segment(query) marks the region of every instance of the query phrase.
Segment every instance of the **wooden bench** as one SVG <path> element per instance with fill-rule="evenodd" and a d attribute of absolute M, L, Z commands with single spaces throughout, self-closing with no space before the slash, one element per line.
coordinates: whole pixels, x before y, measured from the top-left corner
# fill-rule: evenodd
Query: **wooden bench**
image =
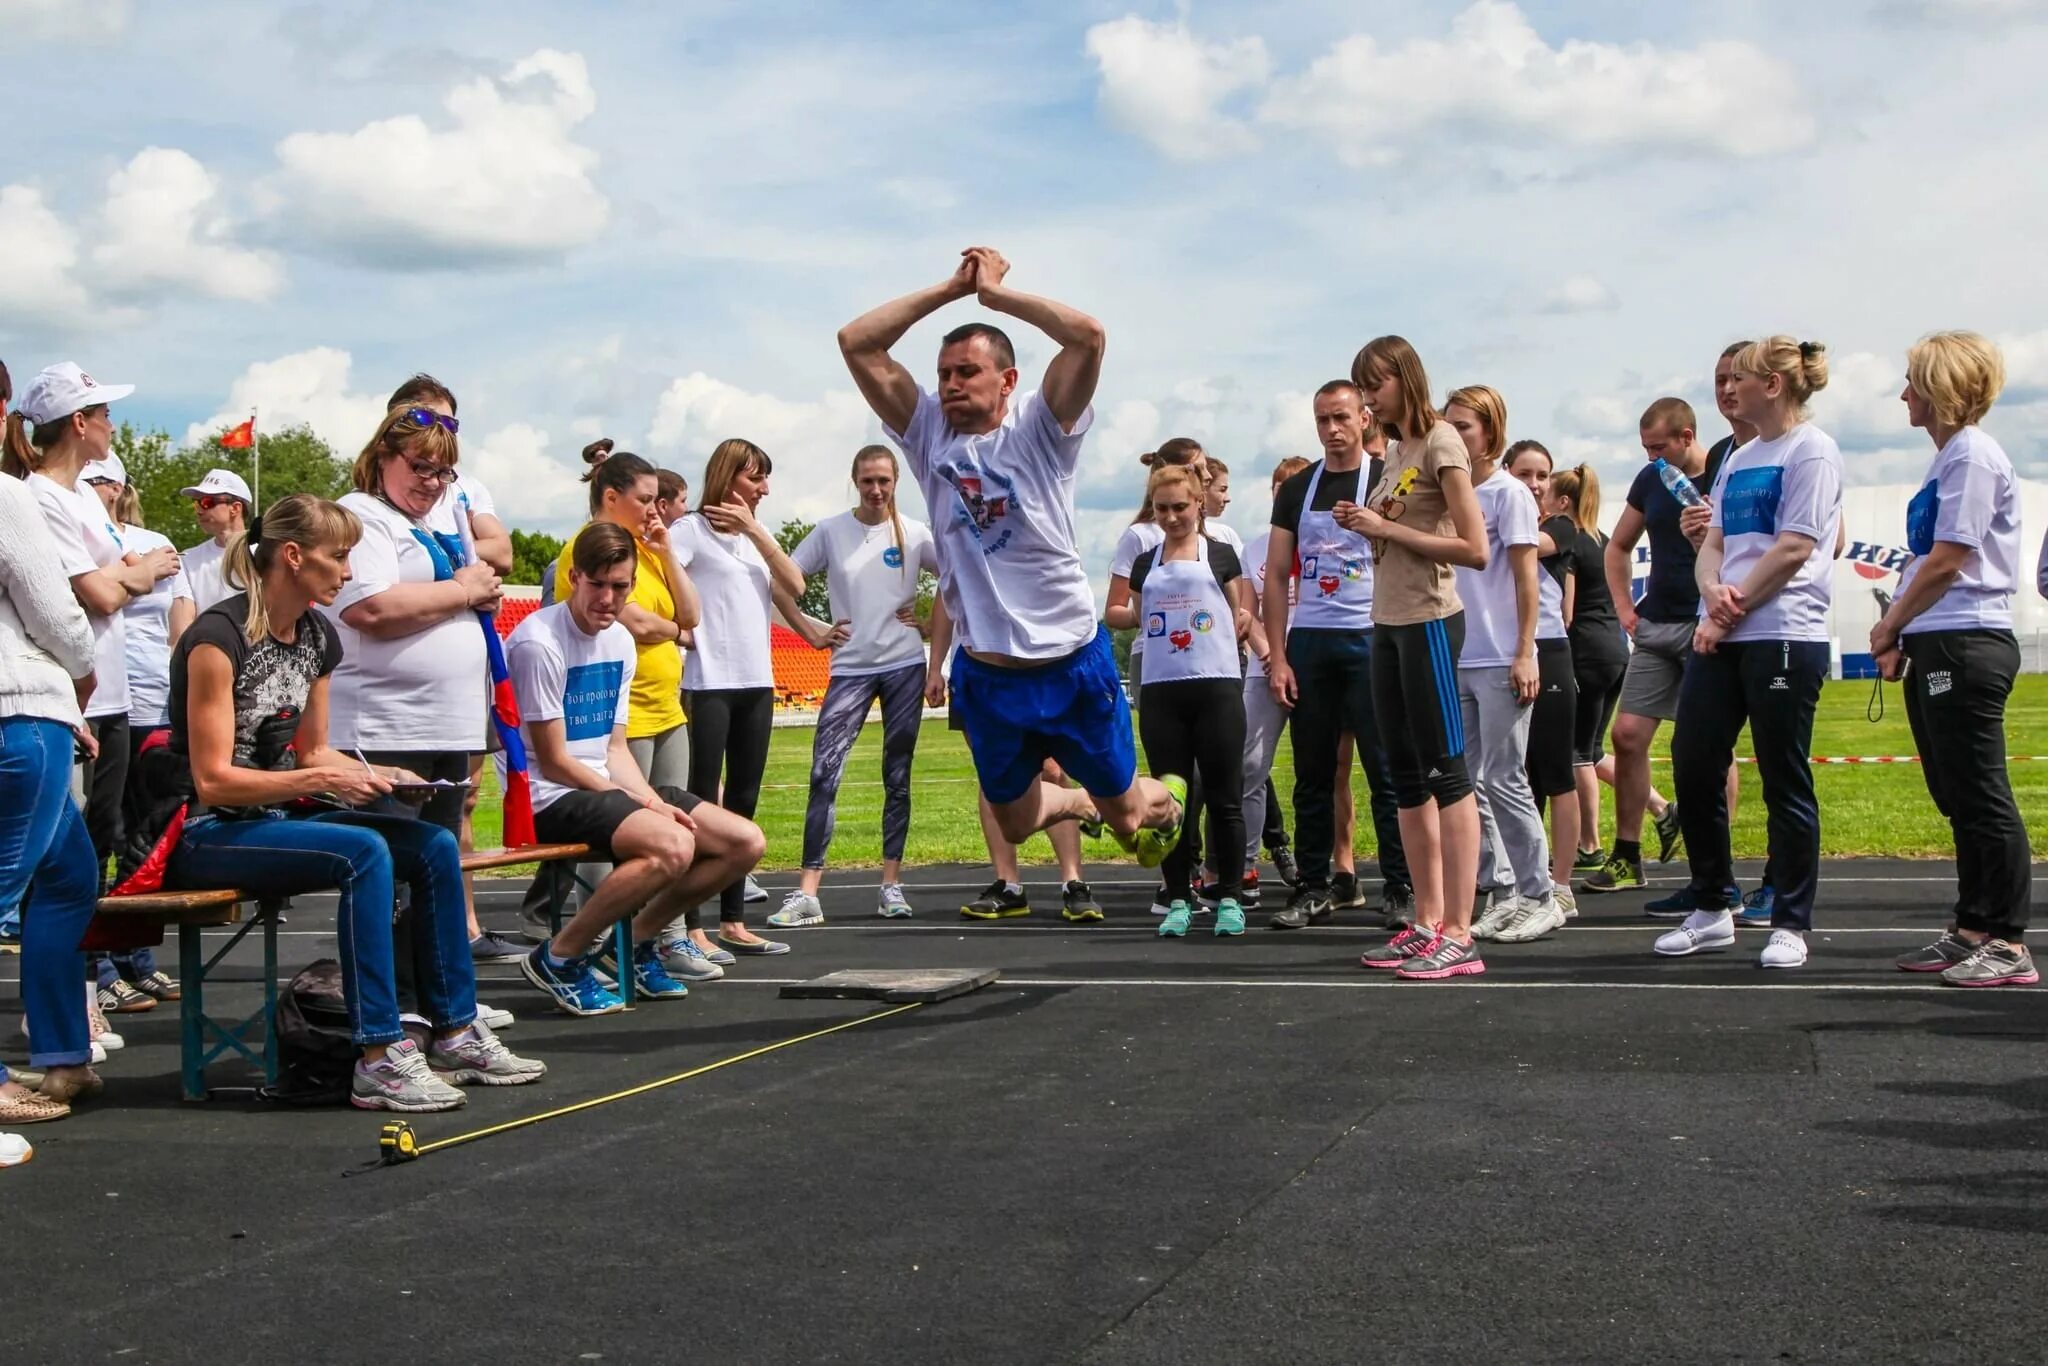
<path fill-rule="evenodd" d="M 97 903 L 97 914 L 150 917 L 178 929 L 179 953 L 182 1093 L 188 1102 L 207 1099 L 206 1066 L 232 1052 L 261 1069 L 268 1084 L 277 1082 L 275 1018 L 278 990 L 277 917 L 284 898 L 261 898 L 233 889 L 162 892 L 103 898 Z M 216 1019 L 205 1011 L 205 989 L 214 969 L 259 925 L 263 932 L 263 1005 L 256 1011 L 237 1021 Z M 540 845 L 473 852 L 462 856 L 463 871 L 473 872 L 532 863 L 546 864 L 550 873 L 550 917 L 558 927 L 568 884 L 552 870 L 566 866 L 575 882 L 574 863 L 589 858 L 590 848 L 581 843 Z M 206 957 L 200 933 L 204 928 L 238 926 L 214 955 Z M 619 946 L 622 961 L 630 961 L 630 933 L 622 921 Z M 245 920 L 245 906 L 255 909 Z"/>

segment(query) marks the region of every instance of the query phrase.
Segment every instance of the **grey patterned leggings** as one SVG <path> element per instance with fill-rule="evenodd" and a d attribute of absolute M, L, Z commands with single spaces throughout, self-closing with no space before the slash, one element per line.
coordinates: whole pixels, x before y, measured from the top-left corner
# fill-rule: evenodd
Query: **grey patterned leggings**
<path fill-rule="evenodd" d="M 834 829 L 836 798 L 847 758 L 862 730 L 871 704 L 879 696 L 882 705 L 884 806 L 882 820 L 884 861 L 902 857 L 910 821 L 910 774 L 920 726 L 927 667 L 922 661 L 886 673 L 831 677 L 817 720 L 804 831 L 803 869 L 822 869 Z"/>

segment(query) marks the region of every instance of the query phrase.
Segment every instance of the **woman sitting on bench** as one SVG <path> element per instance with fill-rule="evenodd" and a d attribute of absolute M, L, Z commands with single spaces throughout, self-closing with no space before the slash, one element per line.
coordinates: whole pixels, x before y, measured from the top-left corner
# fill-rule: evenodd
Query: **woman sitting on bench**
<path fill-rule="evenodd" d="M 239 592 L 201 613 L 177 644 L 170 672 L 171 757 L 187 782 L 188 822 L 166 868 L 166 885 L 188 889 L 232 887 L 265 899 L 337 889 L 339 951 L 352 1033 L 362 1051 L 350 1094 L 356 1108 L 418 1112 L 454 1109 L 465 1103 L 459 1084 L 513 1085 L 539 1080 L 545 1065 L 516 1057 L 477 1019 L 457 840 L 443 828 L 415 818 L 355 810 L 420 780 L 400 768 L 378 768 L 328 747 L 328 682 L 342 651 L 334 631 L 312 605 L 331 605 L 349 577 L 348 558 L 362 528 L 350 510 L 310 495 L 296 493 L 250 520 L 245 536 L 230 543 L 223 561 L 224 583 Z M 402 1030 L 393 977 L 394 878 L 410 884 L 413 906 L 429 913 L 411 918 L 422 1000 L 436 1036 L 424 1055 Z"/>

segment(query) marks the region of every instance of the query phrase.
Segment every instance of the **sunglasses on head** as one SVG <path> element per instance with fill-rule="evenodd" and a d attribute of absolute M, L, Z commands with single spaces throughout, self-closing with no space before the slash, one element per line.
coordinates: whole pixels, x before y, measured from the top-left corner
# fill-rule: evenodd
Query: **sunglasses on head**
<path fill-rule="evenodd" d="M 451 434 L 458 434 L 461 427 L 457 418 L 420 407 L 413 407 L 406 410 L 406 416 L 416 425 L 422 428 L 439 426 Z"/>

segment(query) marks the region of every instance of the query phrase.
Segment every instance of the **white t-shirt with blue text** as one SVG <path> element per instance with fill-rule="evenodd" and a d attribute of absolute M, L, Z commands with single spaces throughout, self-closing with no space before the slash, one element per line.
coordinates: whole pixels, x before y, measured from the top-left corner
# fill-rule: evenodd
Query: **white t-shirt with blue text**
<path fill-rule="evenodd" d="M 1957 431 L 1936 455 L 1922 486 L 1907 505 L 1907 544 L 1914 557 L 1902 572 L 1899 592 L 1903 595 L 1937 542 L 1949 542 L 1973 551 L 1950 586 L 1936 602 L 1901 629 L 1903 634 L 1950 630 L 2011 629 L 2012 597 L 2019 580 L 2021 558 L 2020 493 L 2012 463 L 1997 442 L 1975 425 Z"/>
<path fill-rule="evenodd" d="M 925 644 L 919 631 L 896 620 L 899 608 L 915 604 L 920 571 L 938 572 L 934 540 L 929 528 L 913 519 L 900 518 L 904 545 L 897 546 L 895 524 L 885 517 L 878 525 L 867 525 L 851 510 L 821 520 L 790 554 L 804 575 L 826 573 L 832 617 L 850 620 L 851 637 L 831 653 L 832 676 L 858 677 L 888 672 L 923 662 Z"/>
<path fill-rule="evenodd" d="M 579 627 L 565 602 L 531 612 L 513 631 L 507 642 L 507 663 L 522 719 L 522 735 L 530 757 L 535 754 L 532 725 L 540 721 L 562 720 L 569 757 L 609 781 L 608 753 L 613 732 L 626 726 L 638 650 L 628 629 L 616 621 L 593 636 Z M 533 810 L 542 811 L 571 789 L 547 780 L 536 759 L 529 758 Z"/>
<path fill-rule="evenodd" d="M 1712 492 L 1711 525 L 1723 531 L 1724 555 L 1719 581 L 1738 588 L 1782 533 L 1796 533 L 1813 541 L 1812 552 L 1781 590 L 1760 605 L 1750 608 L 1725 638 L 1730 641 L 1827 641 L 1834 551 L 1842 516 L 1842 461 L 1836 441 L 1810 423 L 1801 423 L 1774 440 L 1755 439 L 1733 451 L 1723 463 Z"/>
<path fill-rule="evenodd" d="M 937 544 L 941 592 L 962 648 L 1043 662 L 1071 654 L 1092 640 L 1098 628 L 1095 601 L 1078 548 L 1073 501 L 1080 450 L 1094 415 L 1090 407 L 1068 433 L 1037 392 L 1016 395 L 999 426 L 987 433 L 969 434 L 952 430 L 936 397 L 921 388 L 907 431 L 888 433 L 904 453 L 924 495 Z"/>

